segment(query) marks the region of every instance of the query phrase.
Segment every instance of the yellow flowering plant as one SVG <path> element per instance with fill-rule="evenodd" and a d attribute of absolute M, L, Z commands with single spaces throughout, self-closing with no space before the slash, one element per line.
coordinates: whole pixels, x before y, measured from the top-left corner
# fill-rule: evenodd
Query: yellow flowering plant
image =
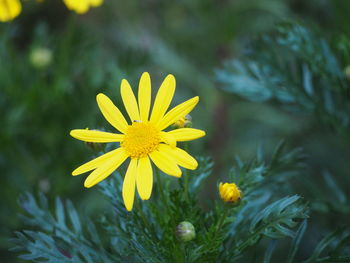
<path fill-rule="evenodd" d="M 79 129 L 73 130 L 69 133 L 75 138 L 86 142 L 105 143 L 116 142 L 120 143 L 120 147 L 102 155 L 91 161 L 80 166 L 71 173 L 75 176 L 93 170 L 85 181 L 84 186 L 90 188 L 105 179 L 114 171 L 128 158 L 130 159 L 123 185 L 123 196 L 125 207 L 131 212 L 134 203 L 135 187 L 142 200 L 147 200 L 151 197 L 153 182 L 153 172 L 151 161 L 158 168 L 166 174 L 177 177 L 181 177 L 182 172 L 179 166 L 193 170 L 197 168 L 198 164 L 194 158 L 181 148 L 177 147 L 177 143 L 197 139 L 205 135 L 204 131 L 192 128 L 184 128 L 168 131 L 164 130 L 191 111 L 199 101 L 198 97 L 192 98 L 167 111 L 174 95 L 176 83 L 174 75 L 168 75 L 164 80 L 158 91 L 151 112 L 151 80 L 149 75 L 146 71 L 140 78 L 137 100 L 128 81 L 124 79 L 121 84 L 121 96 L 126 110 L 129 116 L 129 123 L 124 117 L 120 111 L 107 96 L 101 93 L 97 95 L 97 103 L 104 117 L 119 133 L 113 133 L 94 130 Z"/>
<path fill-rule="evenodd" d="M 220 105 L 210 119 L 210 112 L 196 112 L 192 121 L 188 114 L 198 105 L 199 97 L 194 97 L 174 107 L 170 106 L 176 87 L 175 76 L 167 75 L 157 91 L 152 88 L 150 74 L 143 73 L 136 87 L 132 88 L 127 80 L 121 80 L 121 99 L 115 105 L 108 96 L 95 91 L 111 84 L 107 74 L 118 72 L 133 73 L 150 62 L 138 60 L 129 65 L 129 51 L 123 58 L 124 41 L 120 42 L 122 49 L 117 51 L 118 65 L 101 50 L 91 47 L 90 30 L 87 41 L 79 42 L 84 35 L 73 23 L 65 34 L 60 34 L 46 44 L 44 32 L 38 33 L 38 40 L 26 49 L 7 36 L 0 41 L 0 52 L 4 66 L 0 70 L 1 93 L 0 100 L 2 119 L 1 147 L 10 152 L 0 155 L 0 164 L 5 164 L 3 171 L 7 172 L 18 165 L 20 169 L 12 171 L 2 179 L 4 192 L 13 192 L 10 186 L 17 181 L 21 188 L 25 182 L 33 181 L 31 186 L 44 192 L 37 196 L 26 192 L 18 199 L 24 215 L 19 218 L 30 228 L 13 234 L 13 251 L 20 254 L 20 260 L 35 262 L 83 263 L 148 262 L 156 263 L 267 262 L 309 263 L 324 262 L 350 262 L 350 230 L 342 227 L 326 235 L 315 245 L 315 230 L 321 235 L 319 225 L 331 226 L 346 222 L 350 209 L 342 183 L 338 185 L 329 172 L 319 174 L 320 166 L 306 166 L 305 155 L 300 148 L 288 150 L 283 142 L 268 154 L 262 147 L 247 161 L 255 131 L 239 136 L 237 132 L 230 138 L 230 127 L 235 127 L 242 122 L 231 121 L 237 114 L 220 114 L 228 110 Z M 347 105 L 336 100 L 335 91 L 345 99 L 349 97 L 348 81 L 336 67 L 344 62 L 344 57 L 338 60 L 323 38 L 312 44 L 314 36 L 306 37 L 306 31 L 297 26 L 296 34 L 269 34 L 262 37 L 268 44 L 267 50 L 253 46 L 244 54 L 249 60 L 229 62 L 219 76 L 232 89 L 250 97 L 259 86 L 270 96 L 278 90 L 278 99 L 297 96 L 298 92 L 286 93 L 287 89 L 303 89 L 303 104 L 310 100 L 320 105 L 310 108 L 316 113 L 325 110 L 320 94 L 334 103 L 334 111 L 322 116 L 335 124 L 344 117 L 342 124 L 347 125 L 345 110 L 337 107 Z M 67 130 L 96 122 L 97 107 L 111 126 L 99 129 L 75 129 L 69 134 L 85 143 L 69 140 Z M 52 202 L 53 193 L 58 193 L 60 188 L 67 193 L 69 189 L 75 191 L 72 196 L 80 208 L 75 208 L 72 201 L 57 198 Z M 181 62 L 173 51 L 179 42 L 174 43 L 168 60 L 162 45 L 155 45 L 154 49 L 161 48 L 161 62 L 172 61 L 177 69 L 175 62 Z M 205 132 L 195 127 L 208 126 L 208 140 L 200 140 L 201 156 L 192 157 L 197 153 L 191 141 L 204 136 Z M 222 102 L 229 103 L 229 98 L 216 100 L 207 90 L 201 89 L 208 108 Z M 79 167 L 77 163 L 83 162 L 78 146 L 87 146 L 93 149 L 93 157 Z M 189 67 L 183 67 L 182 76 L 190 76 L 191 82 L 197 74 Z M 277 78 L 283 69 L 291 69 L 291 62 L 295 67 L 293 73 Z M 311 227 L 311 232 L 306 228 L 316 213 L 317 224 Z M 320 58 L 317 52 L 321 47 L 330 60 Z M 244 158 L 240 158 L 233 153 L 245 147 Z M 97 95 L 97 106 L 88 104 L 92 95 Z M 311 183 L 322 175 L 326 185 Z M 77 168 L 71 173 L 75 176 L 86 173 L 86 178 L 68 176 L 73 166 Z M 14 217 L 6 208 L 2 211 L 10 221 Z M 78 179 L 85 179 L 85 187 L 94 189 L 85 191 Z M 5 25 L 5 34 L 12 34 L 11 25 Z M 251 60 L 255 49 L 261 60 Z M 313 87 L 321 87 L 321 93 L 311 92 Z M 272 45 L 275 36 L 282 47 Z M 36 148 L 44 151 L 42 156 L 35 155 Z M 330 66 L 332 71 L 324 71 L 323 64 Z M 298 100 L 288 100 L 288 107 Z M 331 120 L 334 113 L 341 118 Z M 307 61 L 301 58 L 310 52 Z M 11 198 L 3 198 L 3 203 L 9 202 Z M 130 39 L 125 39 L 125 45 L 130 45 Z M 34 48 L 48 46 L 50 50 Z M 57 142 L 48 148 L 48 142 Z M 315 176 L 306 176 L 310 170 Z M 233 109 L 240 109 L 240 102 Z M 306 120 L 312 120 L 309 112 Z M 16 262 L 11 259 L 0 262 Z M 322 75 L 314 74 L 321 69 Z M 243 107 L 250 108 L 251 102 Z M 122 24 L 118 13 L 118 23 Z M 33 96 L 36 91 L 41 96 Z M 160 171 L 169 176 L 161 176 Z"/>

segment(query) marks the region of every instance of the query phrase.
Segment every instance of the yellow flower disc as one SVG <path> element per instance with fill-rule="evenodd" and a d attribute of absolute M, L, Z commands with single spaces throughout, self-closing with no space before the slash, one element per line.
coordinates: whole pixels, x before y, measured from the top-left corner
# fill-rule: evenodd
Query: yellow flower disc
<path fill-rule="evenodd" d="M 150 123 L 143 123 L 135 121 L 129 126 L 125 134 L 124 139 L 121 143 L 121 145 L 130 156 L 132 158 L 140 158 L 145 157 L 149 154 L 156 150 L 161 140 L 160 134 L 160 130 Z"/>

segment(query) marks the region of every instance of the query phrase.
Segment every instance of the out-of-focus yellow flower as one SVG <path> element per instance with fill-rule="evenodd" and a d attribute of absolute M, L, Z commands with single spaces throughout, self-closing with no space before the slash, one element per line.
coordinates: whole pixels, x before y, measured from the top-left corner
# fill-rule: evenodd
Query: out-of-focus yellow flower
<path fill-rule="evenodd" d="M 135 192 L 136 188 L 142 200 L 148 200 L 151 195 L 153 183 L 153 172 L 151 161 L 166 174 L 181 178 L 182 172 L 179 166 L 193 170 L 197 168 L 198 164 L 196 160 L 185 151 L 177 147 L 177 142 L 194 140 L 205 136 L 205 131 L 191 128 L 183 128 L 170 131 L 163 131 L 181 117 L 191 112 L 200 99 L 196 96 L 178 105 L 167 112 L 174 94 L 176 84 L 175 77 L 170 74 L 165 78 L 159 89 L 151 112 L 151 80 L 149 74 L 145 72 L 140 79 L 137 100 L 128 81 L 124 79 L 121 84 L 121 96 L 125 107 L 130 119 L 129 123 L 119 110 L 107 96 L 101 93 L 97 95 L 97 103 L 106 120 L 122 133 L 114 133 L 92 130 L 77 129 L 70 132 L 71 136 L 82 141 L 99 143 L 120 142 L 119 147 L 80 166 L 72 172 L 74 176 L 94 170 L 85 181 L 84 186 L 90 188 L 105 179 L 117 169 L 127 158 L 131 158 L 124 180 L 122 193 L 126 209 L 130 211 L 133 206 Z"/>
<path fill-rule="evenodd" d="M 7 22 L 12 20 L 18 16 L 21 12 L 22 8 L 21 2 L 18 0 L 0 0 L 0 22 Z"/>
<path fill-rule="evenodd" d="M 237 185 L 233 183 L 220 183 L 219 187 L 219 191 L 221 199 L 225 202 L 234 203 L 240 201 L 241 197 L 241 192 Z"/>
<path fill-rule="evenodd" d="M 97 7 L 103 4 L 104 0 L 63 0 L 68 9 L 74 11 L 79 14 L 83 14 L 87 12 L 90 8 L 91 7 Z"/>

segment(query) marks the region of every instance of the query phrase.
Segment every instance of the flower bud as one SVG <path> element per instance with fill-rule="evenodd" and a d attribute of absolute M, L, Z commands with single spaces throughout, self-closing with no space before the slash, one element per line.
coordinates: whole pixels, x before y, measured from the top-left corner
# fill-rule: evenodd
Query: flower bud
<path fill-rule="evenodd" d="M 350 66 L 347 66 L 344 70 L 344 74 L 347 80 L 350 80 Z"/>
<path fill-rule="evenodd" d="M 242 194 L 240 190 L 235 183 L 220 183 L 219 187 L 219 191 L 221 199 L 225 202 L 230 203 L 237 203 L 241 200 L 242 196 Z"/>
<path fill-rule="evenodd" d="M 86 145 L 95 152 L 100 152 L 104 150 L 105 148 L 105 144 L 93 142 L 85 142 Z M 86 128 L 86 130 L 89 130 L 89 128 Z"/>
<path fill-rule="evenodd" d="M 188 128 L 192 127 L 192 117 L 189 115 L 187 115 L 183 117 L 175 122 L 172 126 L 174 129 L 183 128 Z"/>
<path fill-rule="evenodd" d="M 47 48 L 40 47 L 33 49 L 30 53 L 30 60 L 33 66 L 37 68 L 43 68 L 51 64 L 52 60 L 52 51 L 49 49 Z"/>
<path fill-rule="evenodd" d="M 196 236 L 195 229 L 193 225 L 190 222 L 186 221 L 182 221 L 176 228 L 176 235 L 179 240 L 186 242 L 191 240 L 195 238 Z"/>
<path fill-rule="evenodd" d="M 40 180 L 39 181 L 39 186 L 38 184 L 40 191 L 41 191 L 45 193 L 48 193 L 50 191 L 51 185 L 49 180 L 47 179 L 49 178 L 44 178 Z"/>
<path fill-rule="evenodd" d="M 86 142 L 86 145 L 94 151 L 96 152 L 100 152 L 104 150 L 105 149 L 105 145 L 100 143 L 90 142 Z"/>

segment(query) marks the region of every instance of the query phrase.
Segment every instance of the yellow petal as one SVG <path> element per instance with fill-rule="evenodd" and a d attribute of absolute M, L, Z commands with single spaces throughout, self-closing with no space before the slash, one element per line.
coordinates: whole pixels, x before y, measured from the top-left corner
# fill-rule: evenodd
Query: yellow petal
<path fill-rule="evenodd" d="M 188 141 L 197 139 L 202 137 L 206 135 L 207 134 L 203 131 L 198 129 L 188 128 L 179 128 L 181 129 L 176 129 L 168 132 L 168 134 L 172 135 L 176 140 L 177 141 Z"/>
<path fill-rule="evenodd" d="M 87 178 L 84 183 L 85 188 L 89 188 L 95 185 L 103 180 L 116 170 L 126 159 L 128 156 L 123 149 L 120 153 L 114 156 L 92 172 Z M 118 148 L 121 149 L 123 148 Z"/>
<path fill-rule="evenodd" d="M 164 173 L 177 177 L 181 177 L 182 172 L 181 170 L 176 163 L 174 159 L 169 156 L 166 152 L 160 150 L 156 150 L 151 153 L 150 156 L 152 160 L 158 168 L 164 172 Z"/>
<path fill-rule="evenodd" d="M 75 138 L 86 142 L 109 143 L 107 142 L 119 142 L 123 140 L 124 136 L 124 135 L 94 130 L 79 129 L 75 129 L 70 132 L 70 135 Z"/>
<path fill-rule="evenodd" d="M 179 148 L 172 148 L 167 145 L 160 145 L 160 150 L 165 152 L 166 154 L 170 155 L 174 159 L 177 164 L 187 169 L 194 170 L 198 167 L 198 162 L 190 155 L 185 151 Z"/>
<path fill-rule="evenodd" d="M 100 109 L 106 120 L 115 128 L 123 133 L 125 133 L 128 127 L 128 124 L 122 114 L 119 110 L 107 96 L 101 93 L 97 95 L 97 102 Z"/>
<path fill-rule="evenodd" d="M 150 120 L 152 123 L 156 124 L 162 119 L 170 104 L 173 97 L 175 91 L 176 81 L 174 76 L 170 74 L 169 74 L 164 80 L 157 94 L 153 108 Z"/>
<path fill-rule="evenodd" d="M 10 21 L 16 17 L 21 13 L 22 7 L 21 2 L 18 0 L 4 0 L 0 1 L 0 22 L 6 22 Z"/>
<path fill-rule="evenodd" d="M 149 111 L 150 111 L 151 99 L 151 82 L 150 75 L 146 72 L 144 72 L 140 78 L 138 94 L 139 111 L 140 113 L 141 121 L 144 122 L 148 121 Z"/>
<path fill-rule="evenodd" d="M 175 107 L 171 110 L 162 118 L 157 126 L 158 126 L 160 130 L 162 130 L 166 128 L 192 111 L 192 110 L 197 104 L 199 100 L 199 96 L 197 96 L 184 102 Z"/>
<path fill-rule="evenodd" d="M 161 142 L 164 142 L 172 147 L 176 147 L 177 141 L 176 143 L 176 139 L 172 135 L 167 132 L 161 132 Z"/>
<path fill-rule="evenodd" d="M 79 14 L 83 14 L 86 13 L 89 9 L 89 2 L 86 0 L 79 0 L 81 1 L 73 0 L 63 0 L 68 9 L 72 10 Z"/>
<path fill-rule="evenodd" d="M 104 1 L 102 0 L 90 0 L 90 5 L 94 7 L 97 7 L 103 4 Z"/>
<path fill-rule="evenodd" d="M 118 148 L 114 150 L 100 156 L 80 166 L 73 171 L 72 174 L 74 176 L 90 171 L 97 168 L 98 167 L 102 166 L 103 164 L 115 156 L 120 155 L 123 150 L 122 148 Z"/>
<path fill-rule="evenodd" d="M 137 167 L 136 183 L 138 192 L 141 199 L 144 200 L 148 200 L 150 197 L 152 192 L 153 180 L 153 173 L 151 163 L 148 156 L 147 157 L 141 158 L 139 159 Z"/>
<path fill-rule="evenodd" d="M 127 80 L 123 79 L 121 85 L 121 95 L 123 102 L 131 121 L 132 122 L 136 120 L 140 120 L 140 116 L 138 107 L 136 99 L 130 85 Z"/>
<path fill-rule="evenodd" d="M 130 163 L 127 170 L 123 183 L 122 194 L 125 206 L 128 211 L 131 211 L 133 206 L 135 193 L 136 174 L 137 172 L 137 159 L 131 159 Z"/>

